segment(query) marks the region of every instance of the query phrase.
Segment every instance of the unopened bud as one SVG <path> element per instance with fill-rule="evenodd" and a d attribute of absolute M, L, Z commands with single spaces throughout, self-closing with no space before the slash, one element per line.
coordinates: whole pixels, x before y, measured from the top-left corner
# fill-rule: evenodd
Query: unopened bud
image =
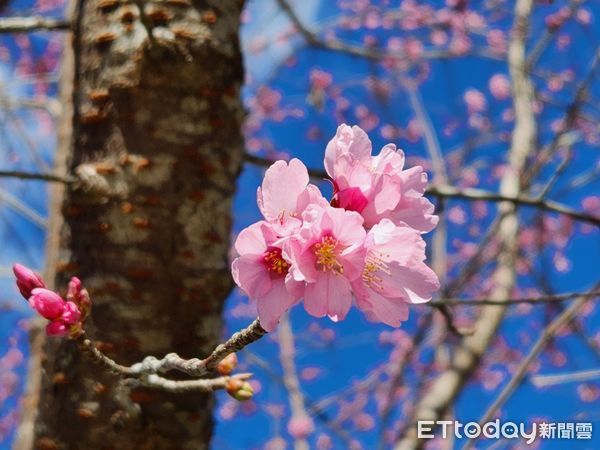
<path fill-rule="evenodd" d="M 237 367 L 238 363 L 237 355 L 234 353 L 228 355 L 222 360 L 221 360 L 217 366 L 217 371 L 222 375 L 227 375 L 231 374 L 236 367 Z"/>
<path fill-rule="evenodd" d="M 239 401 L 246 401 L 252 398 L 254 392 L 252 386 L 246 381 L 241 380 L 237 378 L 230 378 L 226 384 L 226 389 L 227 393 L 235 399 Z"/>

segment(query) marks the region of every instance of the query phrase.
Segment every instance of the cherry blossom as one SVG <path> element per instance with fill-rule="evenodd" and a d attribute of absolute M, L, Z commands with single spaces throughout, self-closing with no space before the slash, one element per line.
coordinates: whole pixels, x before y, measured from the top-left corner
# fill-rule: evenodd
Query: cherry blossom
<path fill-rule="evenodd" d="M 283 241 L 278 235 L 273 226 L 263 220 L 246 228 L 239 234 L 234 245 L 237 252 L 240 256 L 232 262 L 232 273 L 235 283 L 252 299 L 257 301 L 258 316 L 264 329 L 270 331 L 275 328 L 282 314 L 298 301 L 302 295 L 302 284 L 295 281 L 289 273 L 291 264 L 282 253 L 282 245 Z"/>
<path fill-rule="evenodd" d="M 370 228 L 384 218 L 391 218 L 395 223 L 404 222 L 424 232 L 431 231 L 437 223 L 438 219 L 433 213 L 434 207 L 423 195 L 427 184 L 427 176 L 420 165 L 404 170 L 404 153 L 393 144 L 386 144 L 377 156 L 371 156 L 372 146 L 366 133 L 360 127 L 342 124 L 337 130 L 335 137 L 328 143 L 325 154 L 325 167 L 334 184 L 334 197 L 332 205 L 361 213 L 365 221 L 365 227 Z"/>
<path fill-rule="evenodd" d="M 363 219 L 358 213 L 328 206 L 311 205 L 303 215 L 304 222 L 301 230 L 296 236 L 286 242 L 285 254 L 292 263 L 291 272 L 294 281 L 305 282 L 304 305 L 307 312 L 316 317 L 328 316 L 335 321 L 344 319 L 350 308 L 352 301 L 351 282 L 361 276 L 364 264 L 365 250 L 363 245 L 366 233 L 363 224 Z"/>
<path fill-rule="evenodd" d="M 365 241 L 366 254 L 364 268 L 361 277 L 352 283 L 358 308 L 364 311 L 368 318 L 397 327 L 408 318 L 408 303 L 421 303 L 429 301 L 440 286 L 437 276 L 425 263 L 425 243 L 419 232 L 406 225 L 397 226 L 388 219 L 384 219 L 370 230 Z"/>

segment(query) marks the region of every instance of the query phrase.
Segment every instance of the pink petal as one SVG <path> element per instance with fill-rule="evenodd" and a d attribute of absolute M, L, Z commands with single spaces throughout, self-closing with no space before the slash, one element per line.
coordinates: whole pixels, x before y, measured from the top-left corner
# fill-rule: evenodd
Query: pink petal
<path fill-rule="evenodd" d="M 304 164 L 299 160 L 295 158 L 288 163 L 282 160 L 276 162 L 268 168 L 265 174 L 261 188 L 259 188 L 257 196 L 259 207 L 264 216 L 268 220 L 275 220 L 279 218 L 283 215 L 287 215 L 295 213 L 299 196 L 303 193 L 309 181 L 309 177 L 308 172 Z"/>
<path fill-rule="evenodd" d="M 267 331 L 273 331 L 276 327 L 282 315 L 288 310 L 297 302 L 297 298 L 287 290 L 282 278 L 272 283 L 271 288 L 268 292 L 257 300 L 258 316 L 262 327 Z"/>
<path fill-rule="evenodd" d="M 336 180 L 338 175 L 343 175 L 346 171 L 349 160 L 344 160 L 344 157 L 350 157 L 353 161 L 362 162 L 366 162 L 370 157 L 372 149 L 371 143 L 367 135 L 362 129 L 357 126 L 350 127 L 345 124 L 341 124 L 338 128 L 334 137 L 329 142 L 326 148 L 324 164 L 327 172 L 332 179 Z"/>
<path fill-rule="evenodd" d="M 336 193 L 335 196 L 337 207 L 342 208 L 346 210 L 353 211 L 360 213 L 364 210 L 368 203 L 368 199 L 364 195 L 360 189 L 356 187 L 352 188 L 347 188 Z"/>
<path fill-rule="evenodd" d="M 437 225 L 439 221 L 439 217 L 433 214 L 434 210 L 434 207 L 428 199 L 424 197 L 418 198 L 406 198 L 402 199 L 391 215 L 393 219 L 396 223 L 400 222 L 404 222 L 410 226 L 422 232 L 428 232 L 434 229 Z"/>
<path fill-rule="evenodd" d="M 32 290 L 36 288 L 46 288 L 45 284 L 41 276 L 25 266 L 17 263 L 13 265 L 13 271 L 15 275 L 16 279 L 16 283 L 18 287 L 20 292 L 24 298 L 28 299 L 31 295 Z"/>
<path fill-rule="evenodd" d="M 390 268 L 392 274 L 391 278 L 397 280 L 397 284 L 401 286 L 405 293 L 406 298 L 413 303 L 423 303 L 430 300 L 435 292 L 439 290 L 440 286 L 439 280 L 436 274 L 426 264 L 422 263 L 411 267 L 403 267 L 391 265 Z"/>
<path fill-rule="evenodd" d="M 237 237 L 234 245 L 235 249 L 239 255 L 244 255 L 248 254 L 261 255 L 266 251 L 267 247 L 265 232 L 266 223 L 261 221 L 251 225 L 240 232 Z"/>
<path fill-rule="evenodd" d="M 64 311 L 65 305 L 65 301 L 56 293 L 44 288 L 37 288 L 32 290 L 32 295 L 29 300 L 30 305 L 43 317 L 49 320 L 53 320 L 59 318 Z"/>
<path fill-rule="evenodd" d="M 81 317 L 81 313 L 78 307 L 75 303 L 69 301 L 64 304 L 64 310 L 61 316 L 61 321 L 68 325 L 72 325 L 79 321 Z"/>
<path fill-rule="evenodd" d="M 50 322 L 46 327 L 46 334 L 49 336 L 64 336 L 68 334 L 69 332 L 69 327 L 65 324 L 61 322 L 55 321 L 57 322 Z"/>
<path fill-rule="evenodd" d="M 352 285 L 355 293 L 356 303 L 357 307 L 364 312 L 369 320 L 374 321 L 381 322 L 393 327 L 399 327 L 403 321 L 407 321 L 409 314 L 409 309 L 408 305 L 403 299 L 399 298 L 390 299 L 380 295 L 376 292 L 364 286 L 359 280 Z"/>
<path fill-rule="evenodd" d="M 317 317 L 323 317 L 327 315 L 335 317 L 339 320 L 343 320 L 347 314 L 352 304 L 352 296 L 350 283 L 345 277 L 331 273 L 325 273 L 317 277 L 316 283 L 308 283 L 305 290 L 304 301 L 304 305 L 307 312 L 311 315 Z"/>
<path fill-rule="evenodd" d="M 262 297 L 271 287 L 271 278 L 262 260 L 262 255 L 244 255 L 235 259 L 232 263 L 232 275 L 235 282 L 250 298 L 255 299 Z"/>

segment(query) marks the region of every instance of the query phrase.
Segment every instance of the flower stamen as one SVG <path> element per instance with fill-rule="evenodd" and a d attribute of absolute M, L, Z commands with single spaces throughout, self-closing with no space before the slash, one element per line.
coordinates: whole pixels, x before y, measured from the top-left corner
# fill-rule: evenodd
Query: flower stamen
<path fill-rule="evenodd" d="M 284 275 L 288 272 L 290 265 L 282 256 L 282 250 L 277 248 L 273 248 L 264 253 L 263 259 L 268 271 L 275 275 Z"/>
<path fill-rule="evenodd" d="M 317 258 L 316 265 L 318 269 L 324 272 L 331 271 L 338 275 L 343 274 L 344 268 L 337 259 L 340 251 L 337 240 L 331 236 L 324 236 L 321 240 L 321 242 L 316 243 L 313 247 L 314 253 Z"/>

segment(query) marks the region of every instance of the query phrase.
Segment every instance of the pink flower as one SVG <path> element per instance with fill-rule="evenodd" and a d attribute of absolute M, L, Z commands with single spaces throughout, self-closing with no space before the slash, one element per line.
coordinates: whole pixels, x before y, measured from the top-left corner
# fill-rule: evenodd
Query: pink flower
<path fill-rule="evenodd" d="M 361 217 L 358 213 L 328 206 L 310 205 L 303 215 L 304 223 L 298 234 L 287 241 L 284 247 L 284 255 L 292 264 L 290 272 L 294 280 L 305 283 L 304 298 L 304 306 L 307 312 L 316 317 L 328 316 L 335 321 L 344 319 L 350 308 L 352 301 L 351 282 L 359 278 L 363 270 L 365 250 L 363 243 L 366 234 Z"/>
<path fill-rule="evenodd" d="M 476 89 L 468 89 L 464 94 L 463 98 L 468 108 L 470 114 L 481 112 L 485 110 L 487 106 L 486 99 L 482 92 Z"/>
<path fill-rule="evenodd" d="M 287 428 L 290 435 L 296 439 L 304 439 L 308 437 L 314 430 L 314 424 L 311 418 L 307 416 L 295 416 L 297 417 L 292 417 L 288 424 Z"/>
<path fill-rule="evenodd" d="M 257 203 L 265 219 L 270 223 L 277 224 L 276 228 L 280 234 L 288 235 L 301 225 L 301 214 L 310 203 L 327 203 L 317 187 L 309 183 L 309 176 L 306 166 L 299 160 L 295 158 L 288 163 L 284 161 L 277 161 L 267 169 L 261 186 L 257 191 Z"/>
<path fill-rule="evenodd" d="M 438 218 L 432 214 L 434 207 L 423 195 L 427 184 L 427 177 L 420 165 L 404 171 L 404 155 L 402 151 L 397 151 L 394 144 L 385 145 L 377 156 L 371 156 L 372 146 L 367 134 L 357 126 L 350 127 L 344 124 L 337 128 L 336 136 L 328 143 L 325 154 L 325 167 L 334 184 L 334 197 L 331 205 L 360 213 L 365 221 L 364 226 L 370 228 L 384 218 L 405 222 L 422 231 L 429 231 L 437 225 Z"/>
<path fill-rule="evenodd" d="M 366 254 L 364 268 L 360 278 L 356 279 L 352 284 L 358 308 L 364 311 L 370 320 L 378 321 L 397 327 L 408 318 L 408 303 L 421 303 L 429 301 L 440 286 L 437 276 L 425 263 L 425 243 L 419 232 L 404 224 L 397 226 L 390 220 L 384 219 L 370 230 L 365 240 Z"/>
<path fill-rule="evenodd" d="M 261 221 L 250 226 L 241 231 L 235 242 L 235 249 L 240 256 L 232 262 L 232 273 L 235 283 L 252 299 L 256 300 L 260 323 L 265 330 L 272 331 L 276 326 L 281 316 L 302 297 L 302 284 L 294 281 L 289 273 L 290 263 L 282 253 L 281 245 L 285 240 L 280 239 L 273 226 L 265 221 Z"/>
<path fill-rule="evenodd" d="M 20 264 L 14 264 L 13 269 L 16 279 L 16 283 L 21 294 L 25 299 L 29 299 L 31 295 L 32 290 L 36 288 L 44 288 L 46 287 L 44 282 L 40 275 L 34 272 L 30 269 Z"/>
<path fill-rule="evenodd" d="M 44 288 L 35 288 L 32 292 L 29 302 L 32 308 L 43 317 L 51 321 L 46 328 L 47 334 L 51 336 L 63 336 L 71 333 L 75 334 L 76 332 L 81 331 L 81 313 L 77 305 L 71 301 L 66 301 L 56 293 Z"/>
<path fill-rule="evenodd" d="M 495 74 L 490 78 L 489 83 L 489 88 L 492 94 L 495 98 L 500 100 L 504 100 L 510 97 L 511 90 L 510 83 L 509 79 L 505 75 L 501 74 Z"/>

